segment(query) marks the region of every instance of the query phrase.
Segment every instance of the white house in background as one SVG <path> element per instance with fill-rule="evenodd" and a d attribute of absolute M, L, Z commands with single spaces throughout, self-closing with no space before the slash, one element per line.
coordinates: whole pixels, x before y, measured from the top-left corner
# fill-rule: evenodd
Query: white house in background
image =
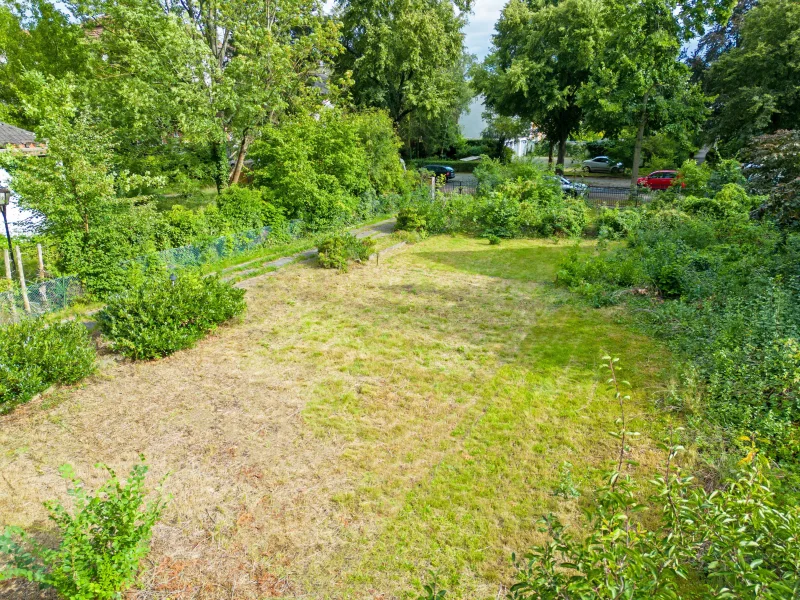
<path fill-rule="evenodd" d="M 482 96 L 478 96 L 473 98 L 468 107 L 462 114 L 459 119 L 459 125 L 462 137 L 469 139 L 479 139 L 486 128 L 487 124 L 482 115 L 485 109 Z M 523 157 L 538 139 L 535 133 L 533 135 L 506 141 L 506 146 L 512 149 L 516 157 Z"/>

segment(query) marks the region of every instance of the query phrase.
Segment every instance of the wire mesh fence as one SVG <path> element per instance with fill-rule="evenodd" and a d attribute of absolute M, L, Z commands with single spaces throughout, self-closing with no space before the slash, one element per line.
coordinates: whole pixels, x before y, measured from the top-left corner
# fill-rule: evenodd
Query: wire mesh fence
<path fill-rule="evenodd" d="M 0 293 L 0 324 L 12 323 L 29 316 L 36 317 L 52 312 L 62 310 L 70 306 L 74 300 L 82 295 L 82 288 L 77 275 L 45 280 L 28 282 L 25 290 L 19 285 L 15 283 L 12 288 Z"/>
<path fill-rule="evenodd" d="M 653 196 L 653 191 L 646 189 L 640 189 L 632 190 L 628 187 L 612 187 L 588 186 L 582 194 L 587 203 L 591 206 L 597 208 L 601 207 L 620 208 L 633 208 L 641 206 L 652 200 Z"/>
<path fill-rule="evenodd" d="M 137 263 L 145 267 L 154 264 L 165 265 L 168 270 L 179 270 L 185 268 L 196 267 L 222 259 L 237 256 L 255 248 L 264 243 L 275 233 L 270 226 L 222 236 L 180 247 L 168 249 L 143 255 L 130 260 L 128 264 Z M 36 317 L 68 308 L 84 292 L 78 276 L 73 275 L 65 277 L 45 280 L 35 280 L 28 283 L 25 291 L 16 281 L 10 289 L 0 293 L 0 325 L 16 322 L 25 317 Z M 297 238 L 303 231 L 303 222 L 293 219 L 281 233 L 282 237 Z"/>

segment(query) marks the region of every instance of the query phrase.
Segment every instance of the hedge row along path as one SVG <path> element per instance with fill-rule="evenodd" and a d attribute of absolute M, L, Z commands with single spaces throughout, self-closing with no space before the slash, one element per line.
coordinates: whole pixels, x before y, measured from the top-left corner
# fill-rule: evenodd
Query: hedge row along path
<path fill-rule="evenodd" d="M 403 251 L 341 273 L 306 263 L 292 264 L 248 287 L 244 320 L 222 327 L 192 348 L 155 362 L 131 363 L 104 353 L 97 374 L 73 389 L 59 389 L 0 418 L 0 523 L 21 525 L 47 536 L 50 529 L 42 502 L 55 497 L 68 502 L 58 466 L 68 462 L 93 487 L 105 479 L 93 465 L 103 461 L 125 474 L 143 452 L 151 466 L 150 485 L 169 473 L 164 490 L 173 497 L 154 533 L 153 550 L 145 564 L 140 590 L 127 594 L 128 600 L 253 600 L 267 597 L 365 599 L 405 597 L 429 568 L 436 569 L 454 598 L 503 597 L 502 585 L 511 579 L 510 555 L 540 539 L 536 519 L 550 511 L 576 526 L 586 497 L 568 501 L 553 495 L 563 461 L 572 462 L 576 486 L 585 491 L 598 480 L 616 445 L 608 433 L 618 412 L 596 367 L 606 351 L 622 357 L 625 377 L 634 384 L 629 426 L 642 432 L 632 456 L 646 472 L 662 464 L 654 442 L 667 429 L 666 416 L 652 402 L 668 390 L 670 358 L 658 344 L 626 327 L 622 309 L 585 310 L 551 283 L 569 245 L 518 239 L 490 247 L 486 241 L 441 235 L 407 247 Z M 8 581 L 0 586 L 1 598 L 36 598 L 39 592 Z"/>

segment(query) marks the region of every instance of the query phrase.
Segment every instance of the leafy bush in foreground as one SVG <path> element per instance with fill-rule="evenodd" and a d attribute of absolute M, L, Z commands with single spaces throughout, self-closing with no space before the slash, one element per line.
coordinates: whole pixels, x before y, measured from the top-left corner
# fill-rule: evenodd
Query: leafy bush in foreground
<path fill-rule="evenodd" d="M 165 277 L 146 280 L 142 285 L 128 292 L 113 297 L 99 315 L 98 321 L 103 335 L 110 340 L 113 349 L 135 359 L 151 359 L 166 356 L 192 345 L 222 323 L 243 312 L 245 308 L 244 292 L 214 277 L 201 278 L 195 275 L 185 273 L 180 275 L 174 285 Z"/>
<path fill-rule="evenodd" d="M 73 322 L 48 325 L 43 320 L 28 320 L 1 328 L 0 333 L 0 414 L 10 411 L 14 406 L 26 402 L 55 383 L 72 384 L 84 378 L 94 370 L 96 351 L 85 327 L 80 323 Z"/>
<path fill-rule="evenodd" d="M 122 593 L 133 584 L 142 559 L 147 555 L 153 526 L 158 521 L 165 504 L 159 492 L 150 502 L 145 502 L 146 491 L 144 483 L 147 467 L 143 463 L 134 466 L 126 481 L 121 483 L 114 471 L 104 465 L 99 465 L 108 471 L 110 479 L 93 494 L 89 493 L 67 464 L 61 468 L 62 475 L 71 485 L 67 493 L 73 498 L 74 508 L 72 513 L 58 502 L 46 503 L 51 519 L 59 530 L 59 542 L 56 548 L 42 546 L 20 528 L 8 527 L 0 536 L 0 558 L 5 554 L 10 557 L 9 565 L 0 570 L 0 581 L 12 578 L 23 578 L 54 589 L 65 598 L 72 600 L 100 600 L 120 598 Z"/>
<path fill-rule="evenodd" d="M 322 267 L 347 271 L 350 261 L 362 262 L 368 260 L 376 242 L 370 238 L 360 239 L 349 233 L 331 235 L 323 240 L 319 245 L 319 262 Z"/>

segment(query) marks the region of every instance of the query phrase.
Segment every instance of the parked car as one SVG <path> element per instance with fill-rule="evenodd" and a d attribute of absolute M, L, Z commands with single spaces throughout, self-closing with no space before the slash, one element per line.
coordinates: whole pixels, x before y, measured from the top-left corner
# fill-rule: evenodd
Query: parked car
<path fill-rule="evenodd" d="M 582 162 L 583 170 L 592 173 L 596 172 L 615 173 L 621 173 L 624 169 L 622 162 L 615 162 L 606 156 L 599 156 Z"/>
<path fill-rule="evenodd" d="M 433 173 L 438 177 L 444 175 L 447 180 L 451 179 L 455 177 L 455 172 L 453 168 L 448 166 L 438 165 L 427 165 L 422 168 Z"/>
<path fill-rule="evenodd" d="M 588 191 L 588 186 L 585 184 L 577 182 L 573 182 L 562 176 L 556 175 L 554 176 L 547 176 L 544 178 L 552 181 L 561 187 L 562 191 L 565 195 L 577 197 L 586 195 Z"/>
<path fill-rule="evenodd" d="M 644 177 L 641 177 L 636 181 L 639 186 L 648 188 L 652 190 L 665 190 L 671 187 L 678 177 L 677 171 L 671 170 L 663 170 L 661 171 L 655 171 Z M 685 187 L 685 182 L 680 182 L 681 187 Z"/>

